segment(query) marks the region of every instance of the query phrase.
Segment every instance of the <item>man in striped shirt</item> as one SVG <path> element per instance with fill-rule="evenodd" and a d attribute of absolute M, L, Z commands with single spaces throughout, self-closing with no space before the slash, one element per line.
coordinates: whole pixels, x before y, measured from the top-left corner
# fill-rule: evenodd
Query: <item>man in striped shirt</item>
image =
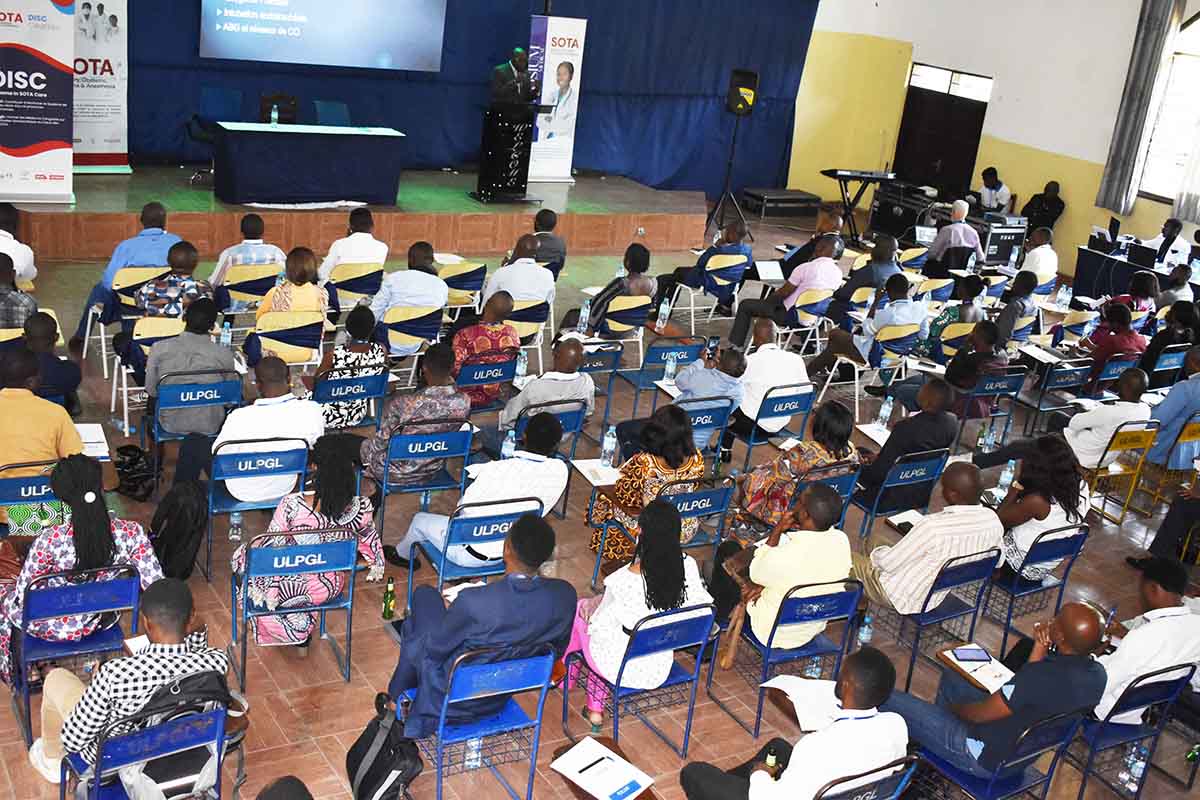
<path fill-rule="evenodd" d="M 947 560 L 999 547 L 1003 536 L 1003 527 L 996 513 L 980 503 L 983 490 L 980 470 L 972 464 L 960 462 L 949 465 L 943 473 L 940 484 L 945 503 L 943 510 L 926 516 L 912 527 L 895 546 L 878 546 L 868 555 L 854 552 L 852 576 L 863 582 L 865 591 L 872 602 L 890 607 L 900 614 L 912 614 L 936 608 L 945 597 L 944 591 L 931 597 L 929 609 L 925 609 L 925 601 L 941 567 Z"/>
<path fill-rule="evenodd" d="M 213 287 L 222 286 L 228 269 L 232 266 L 270 264 L 278 264 L 282 276 L 286 257 L 280 247 L 264 242 L 265 223 L 260 215 L 252 213 L 244 216 L 241 221 L 240 228 L 243 238 L 242 242 L 227 248 L 220 254 L 218 261 L 209 281 Z"/>

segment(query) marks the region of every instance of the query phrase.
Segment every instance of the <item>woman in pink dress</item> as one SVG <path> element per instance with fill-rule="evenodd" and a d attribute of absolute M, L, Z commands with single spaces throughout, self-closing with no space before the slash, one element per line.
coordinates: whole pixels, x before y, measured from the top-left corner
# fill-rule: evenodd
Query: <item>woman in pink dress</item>
<path fill-rule="evenodd" d="M 32 582 L 43 576 L 61 572 L 95 569 L 118 565 L 132 565 L 137 569 L 143 590 L 164 576 L 151 543 L 140 524 L 110 516 L 104 499 L 101 466 L 96 460 L 77 453 L 60 460 L 50 475 L 51 490 L 69 511 L 65 523 L 49 528 L 33 542 L 16 582 L 0 582 L 0 679 L 11 684 L 10 648 L 13 631 L 21 626 L 25 592 Z M 107 619 L 107 615 L 83 615 L 36 621 L 24 635 L 54 641 L 79 641 L 95 632 Z M 51 585 L 63 585 L 60 580 Z"/>
<path fill-rule="evenodd" d="M 356 471 L 351 448 L 340 446 L 337 437 L 324 436 L 315 443 L 311 457 L 315 468 L 313 491 L 290 494 L 281 499 L 267 531 L 281 534 L 259 541 L 257 546 L 287 546 L 313 544 L 340 539 L 343 535 L 303 531 L 323 531 L 334 528 L 351 531 L 357 539 L 359 552 L 370 565 L 366 580 L 374 582 L 383 578 L 384 562 L 380 536 L 374 525 L 370 500 L 356 495 Z M 253 608 L 284 612 L 288 608 L 323 604 L 339 596 L 346 588 L 346 572 L 253 578 L 249 585 L 249 603 Z M 306 648 L 316 627 L 317 612 L 283 613 L 251 618 L 248 624 L 259 646 L 289 645 Z M 232 571 L 238 575 L 244 570 L 247 544 L 243 544 L 232 557 Z M 241 586 L 239 582 L 239 602 L 244 602 Z"/>

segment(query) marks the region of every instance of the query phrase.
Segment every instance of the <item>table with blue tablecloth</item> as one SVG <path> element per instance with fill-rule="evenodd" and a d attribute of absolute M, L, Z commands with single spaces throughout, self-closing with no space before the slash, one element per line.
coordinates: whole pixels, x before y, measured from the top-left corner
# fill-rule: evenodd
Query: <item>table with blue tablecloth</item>
<path fill-rule="evenodd" d="M 1074 294 L 1089 297 L 1114 296 L 1126 293 L 1133 274 L 1148 268 L 1133 263 L 1123 256 L 1106 254 L 1080 245 L 1077 249 L 1076 269 L 1072 284 Z M 1164 286 L 1171 270 L 1159 263 L 1153 271 L 1157 274 L 1160 286 Z M 1200 298 L 1200 284 L 1194 278 L 1191 282 L 1194 293 Z"/>
<path fill-rule="evenodd" d="M 214 183 L 216 197 L 226 203 L 303 203 L 347 200 L 387 206 L 396 205 L 401 170 L 403 133 L 390 128 L 268 124 L 237 122 L 219 122 L 215 146 Z"/>

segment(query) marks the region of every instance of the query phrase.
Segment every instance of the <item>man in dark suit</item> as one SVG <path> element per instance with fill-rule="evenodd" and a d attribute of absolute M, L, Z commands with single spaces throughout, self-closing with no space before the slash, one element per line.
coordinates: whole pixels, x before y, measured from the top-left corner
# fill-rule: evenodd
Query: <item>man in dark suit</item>
<path fill-rule="evenodd" d="M 405 722 L 405 735 L 416 739 L 435 733 L 454 660 L 464 652 L 482 648 L 502 648 L 501 658 L 519 657 L 530 654 L 540 645 L 550 643 L 560 658 L 569 642 L 578 599 L 575 589 L 566 581 L 538 576 L 538 569 L 554 553 L 555 533 L 547 522 L 535 514 L 525 514 L 512 525 L 504 545 L 505 576 L 486 585 L 462 590 L 448 608 L 434 586 L 416 587 L 407 619 L 397 624 L 402 642 L 399 660 L 389 685 L 388 695 L 395 701 L 407 690 L 417 689 Z M 498 712 L 508 698 L 488 698 L 452 706 L 448 721 L 460 724 Z"/>
<path fill-rule="evenodd" d="M 492 72 L 490 84 L 491 100 L 492 105 L 513 104 L 526 104 L 532 102 L 539 94 L 537 85 L 531 78 L 528 71 L 528 56 L 524 49 L 518 47 L 513 50 L 509 61 L 495 67 Z"/>

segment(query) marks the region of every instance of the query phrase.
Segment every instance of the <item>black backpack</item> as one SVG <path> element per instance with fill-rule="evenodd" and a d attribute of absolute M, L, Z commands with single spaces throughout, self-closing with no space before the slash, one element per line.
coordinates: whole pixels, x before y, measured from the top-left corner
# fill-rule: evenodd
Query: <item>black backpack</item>
<path fill-rule="evenodd" d="M 402 727 L 395 715 L 387 706 L 388 696 L 380 692 L 375 699 L 376 715 L 351 747 L 346 757 L 347 773 L 351 783 L 354 800 L 396 800 L 404 795 L 405 790 L 424 768 L 416 743 L 403 735 Z"/>
<path fill-rule="evenodd" d="M 166 577 L 186 580 L 191 576 L 199 549 L 204 539 L 208 520 L 207 494 L 203 483 L 196 481 L 175 484 L 167 493 L 156 509 L 150 527 L 150 533 L 155 553 Z"/>

